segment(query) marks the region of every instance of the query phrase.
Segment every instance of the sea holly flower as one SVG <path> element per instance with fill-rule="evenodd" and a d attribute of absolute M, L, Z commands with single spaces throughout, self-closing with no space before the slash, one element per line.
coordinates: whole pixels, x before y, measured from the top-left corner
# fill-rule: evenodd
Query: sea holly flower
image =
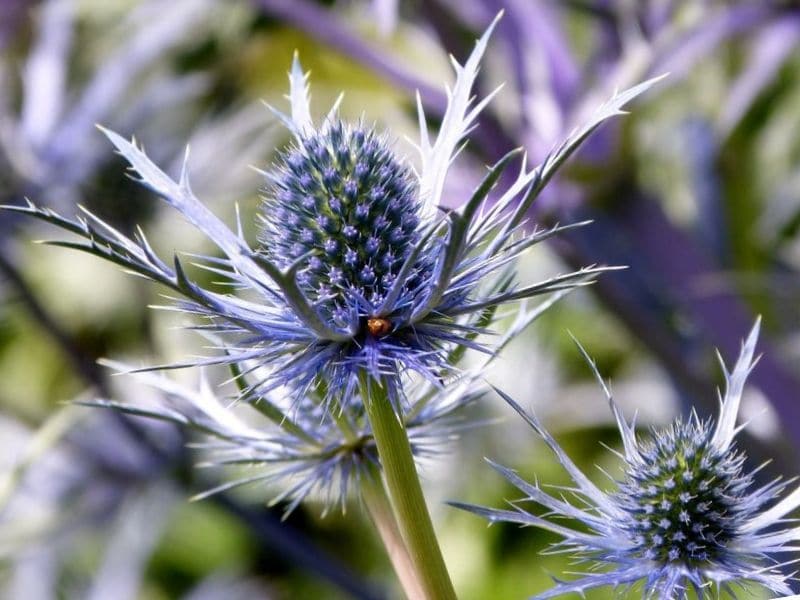
<path fill-rule="evenodd" d="M 654 83 L 653 79 L 612 97 L 540 165 L 528 171 L 524 159 L 518 175 L 490 208 L 486 198 L 518 152 L 509 153 L 492 166 L 470 198 L 457 210 L 440 209 L 448 170 L 467 133 L 493 94 L 476 102 L 470 95 L 495 19 L 463 66 L 453 61 L 456 77 L 438 135 L 431 136 L 418 98 L 420 162 L 416 170 L 394 152 L 387 138 L 362 125 L 341 122 L 336 105 L 320 123 L 312 120 L 306 76 L 296 57 L 290 73 L 290 115 L 275 112 L 293 134 L 293 142 L 263 174 L 265 182 L 259 246 L 250 246 L 239 225 L 233 231 L 198 200 L 188 183 L 188 153 L 177 182 L 156 166 L 134 142 L 101 128 L 140 179 L 216 245 L 223 255 L 193 257 L 198 265 L 228 279 L 236 294 L 205 288 L 189 277 L 177 256 L 171 266 L 157 256 L 141 231 L 132 240 L 90 213 L 74 221 L 33 205 L 9 208 L 55 224 L 89 241 L 55 243 L 103 257 L 180 294 L 174 309 L 206 318 L 201 328 L 220 347 L 220 355 L 182 365 L 228 364 L 239 387 L 239 400 L 257 409 L 279 429 L 276 437 L 244 427 L 208 394 L 172 393 L 162 379 L 152 382 L 180 404 L 141 413 L 201 429 L 233 452 L 229 462 L 290 465 L 267 472 L 264 478 L 296 478 L 286 493 L 298 502 L 314 489 L 332 490 L 336 482 L 342 499 L 351 480 L 356 479 L 409 597 L 455 598 L 415 470 L 428 440 L 450 435 L 450 415 L 474 394 L 468 387 L 456 399 L 438 391 L 459 375 L 456 362 L 470 347 L 492 356 L 500 349 L 481 341 L 480 334 L 490 332 L 500 306 L 590 283 L 605 267 L 589 267 L 526 286 L 515 284 L 513 262 L 532 246 L 577 224 L 525 233 L 525 217 L 534 199 L 559 167 L 594 129 Z M 473 373 L 460 383 L 477 380 Z"/>
<path fill-rule="evenodd" d="M 216 244 L 224 257 L 195 257 L 197 261 L 248 294 L 226 294 L 204 288 L 190 279 L 177 255 L 171 267 L 154 253 L 141 231 L 131 240 L 90 213 L 74 221 L 35 206 L 9 208 L 51 222 L 90 241 L 56 243 L 93 253 L 174 290 L 184 298 L 176 304 L 178 310 L 208 318 L 207 328 L 223 337 L 221 355 L 191 364 L 257 362 L 262 378 L 249 384 L 246 396 L 252 398 L 288 386 L 299 400 L 321 390 L 325 407 L 363 402 L 356 391 L 360 372 L 380 381 L 396 411 L 402 411 L 404 377 L 412 372 L 438 383 L 454 373 L 447 357 L 455 347 L 488 349 L 474 340 L 487 313 L 514 301 L 590 283 L 603 267 L 589 267 L 528 286 L 514 285 L 511 263 L 529 247 L 576 224 L 522 234 L 523 220 L 532 202 L 555 171 L 592 130 L 653 84 L 654 79 L 614 96 L 537 168 L 526 170 L 524 160 L 518 176 L 489 211 L 479 211 L 501 174 L 518 153 L 512 152 L 496 163 L 460 210 L 446 211 L 439 208 L 449 167 L 463 139 L 493 94 L 475 103 L 470 94 L 493 24 L 479 41 L 464 67 L 455 63 L 456 79 L 440 131 L 432 143 L 420 101 L 420 166 L 416 172 L 393 151 L 385 137 L 360 124 L 342 123 L 335 108 L 321 123 L 315 124 L 310 113 L 307 80 L 296 57 L 290 73 L 290 116 L 277 113 L 295 137 L 292 146 L 280 152 L 273 168 L 264 171 L 265 193 L 260 244 L 253 248 L 238 229 L 232 230 L 204 206 L 191 190 L 186 163 L 177 182 L 149 160 L 141 149 L 112 131 L 102 130 L 144 183 Z"/>
<path fill-rule="evenodd" d="M 687 598 L 691 588 L 699 598 L 750 581 L 779 594 L 790 594 L 789 578 L 771 556 L 799 551 L 800 529 L 785 517 L 800 506 L 800 488 L 780 499 L 787 485 L 779 479 L 755 488 L 752 473 L 745 471 L 745 455 L 736 449 L 734 438 L 744 425 L 736 426 L 737 416 L 746 379 L 758 360 L 753 358 L 759 331 L 758 320 L 744 343 L 733 371 L 729 373 L 720 357 L 725 379 L 725 393 L 720 399 L 720 413 L 716 422 L 700 419 L 694 410 L 686 421 L 680 418 L 665 430 L 653 431 L 649 441 L 639 441 L 633 425 L 625 420 L 596 367 L 583 348 L 578 345 L 606 395 L 622 438 L 624 475 L 612 492 L 603 491 L 578 469 L 538 419 L 505 394 L 499 392 L 545 441 L 575 483 L 569 490 L 579 501 L 571 504 L 563 496 L 555 497 L 500 464 L 489 463 L 525 495 L 522 500 L 513 502 L 511 510 L 499 510 L 458 503 L 453 504 L 495 522 L 504 521 L 543 528 L 562 537 L 553 550 L 573 552 L 578 560 L 594 565 L 581 577 L 572 581 L 558 581 L 553 588 L 535 597 L 548 598 L 604 586 L 623 587 L 643 586 L 643 597 L 660 599 Z M 549 511 L 545 516 L 530 513 L 520 504 L 528 501 Z M 573 520 L 578 526 L 558 521 L 558 516 Z"/>

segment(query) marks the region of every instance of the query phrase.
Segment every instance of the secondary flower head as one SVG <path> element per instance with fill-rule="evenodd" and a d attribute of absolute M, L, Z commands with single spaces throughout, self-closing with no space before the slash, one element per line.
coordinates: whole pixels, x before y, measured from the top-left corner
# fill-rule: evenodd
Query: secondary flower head
<path fill-rule="evenodd" d="M 115 401 L 104 399 L 79 402 L 84 405 L 117 410 L 135 416 L 171 422 L 200 434 L 191 445 L 201 458 L 199 466 L 227 469 L 223 481 L 194 496 L 199 499 L 239 486 L 259 484 L 267 488 L 271 504 L 280 505 L 287 516 L 306 499 L 317 500 L 324 512 L 337 507 L 345 510 L 350 490 L 366 477 L 374 477 L 380 466 L 375 440 L 366 418 L 344 409 L 335 419 L 324 418 L 319 395 L 298 399 L 273 393 L 261 396 L 257 402 L 246 401 L 233 408 L 235 398 L 210 385 L 203 370 L 196 386 L 182 384 L 166 374 L 143 371 L 131 372 L 130 365 L 105 360 L 103 364 L 118 373 L 127 373 L 138 382 L 159 392 L 157 397 L 136 388 L 136 401 Z M 461 414 L 463 408 L 483 395 L 480 370 L 476 369 L 441 391 L 426 382 L 409 390 L 408 395 L 415 408 L 404 415 L 405 425 L 415 460 L 420 464 L 439 457 L 449 440 L 478 423 L 465 420 Z M 546 308 L 546 304 L 518 321 L 519 329 L 525 326 Z M 504 336 L 504 345 L 513 336 Z"/>
<path fill-rule="evenodd" d="M 726 388 L 717 422 L 701 421 L 694 412 L 688 420 L 679 419 L 664 431 L 654 431 L 651 441 L 639 442 L 632 426 L 625 421 L 590 358 L 583 352 L 608 398 L 623 441 L 624 476 L 613 493 L 602 491 L 576 467 L 539 421 L 504 394 L 504 398 L 542 436 L 577 485 L 572 491 L 582 502 L 577 506 L 545 493 L 538 485 L 531 485 L 508 468 L 491 464 L 527 496 L 520 502 L 533 502 L 549 510 L 551 515 L 575 519 L 589 530 L 585 531 L 530 513 L 514 502 L 514 510 L 499 510 L 455 504 L 494 521 L 508 521 L 531 525 L 555 532 L 563 538 L 557 547 L 574 551 L 579 558 L 597 563 L 595 569 L 575 581 L 561 581 L 538 598 L 547 598 L 602 586 L 632 586 L 641 582 L 645 597 L 662 599 L 687 598 L 691 588 L 700 598 L 711 592 L 709 588 L 752 581 L 780 594 L 791 594 L 787 579 L 770 555 L 796 551 L 800 528 L 786 527 L 784 517 L 800 505 L 800 488 L 779 501 L 786 484 L 776 481 L 754 489 L 752 475 L 744 471 L 744 455 L 735 449 L 736 420 L 745 380 L 755 363 L 753 356 L 759 329 L 758 321 L 746 340 L 732 374 L 725 370 Z"/>

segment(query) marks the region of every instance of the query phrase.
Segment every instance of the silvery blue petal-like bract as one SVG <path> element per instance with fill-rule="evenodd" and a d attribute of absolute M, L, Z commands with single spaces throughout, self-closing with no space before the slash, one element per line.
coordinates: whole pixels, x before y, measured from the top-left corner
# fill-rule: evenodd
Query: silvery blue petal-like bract
<path fill-rule="evenodd" d="M 790 594 L 789 579 L 773 556 L 799 550 L 800 530 L 784 517 L 800 506 L 800 488 L 781 499 L 786 483 L 776 480 L 754 489 L 753 477 L 743 469 L 744 455 L 735 449 L 736 419 L 746 378 L 755 364 L 754 353 L 759 330 L 758 321 L 746 340 L 732 373 L 722 363 L 726 384 L 717 421 L 701 421 L 694 411 L 688 420 L 679 419 L 663 431 L 654 431 L 650 441 L 639 441 L 632 425 L 626 422 L 591 359 L 579 345 L 608 399 L 619 429 L 623 444 L 624 476 L 613 493 L 604 491 L 588 480 L 538 420 L 505 394 L 500 394 L 542 437 L 576 484 L 571 489 L 580 502 L 573 504 L 545 492 L 538 484 L 530 484 L 511 470 L 494 463 L 490 464 L 526 495 L 507 511 L 457 503 L 453 505 L 478 514 L 493 522 L 504 521 L 530 525 L 554 532 L 562 538 L 555 547 L 573 552 L 579 560 L 594 565 L 581 577 L 571 581 L 558 581 L 554 587 L 536 597 L 549 598 L 603 586 L 630 588 L 641 584 L 643 597 L 664 600 L 687 597 L 692 588 L 699 597 L 713 596 L 730 585 L 754 582 L 778 594 Z M 519 505 L 528 501 L 549 511 L 546 516 L 537 516 Z M 580 528 L 557 519 L 562 516 L 580 522 Z"/>

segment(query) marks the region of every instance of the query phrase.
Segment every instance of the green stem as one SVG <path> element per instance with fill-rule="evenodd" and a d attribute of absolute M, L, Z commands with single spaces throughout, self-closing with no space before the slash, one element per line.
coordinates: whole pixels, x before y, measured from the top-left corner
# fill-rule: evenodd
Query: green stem
<path fill-rule="evenodd" d="M 379 469 L 373 465 L 368 465 L 359 480 L 359 487 L 362 498 L 387 552 L 388 556 L 400 583 L 408 598 L 413 599 L 424 598 L 424 593 L 417 577 L 416 572 L 394 516 L 391 505 L 382 481 Z M 359 439 L 343 412 L 338 407 L 334 405 L 332 413 L 346 440 L 351 443 L 355 443 Z"/>
<path fill-rule="evenodd" d="M 399 527 L 414 566 L 426 600 L 455 600 L 456 596 L 445 565 L 425 502 L 405 428 L 395 412 L 381 381 L 371 380 L 363 373 L 360 378 L 362 396 L 375 440 L 389 493 Z"/>
<path fill-rule="evenodd" d="M 390 502 L 380 477 L 380 473 L 377 468 L 371 468 L 360 479 L 360 490 L 364 503 L 379 534 L 395 572 L 408 599 L 425 598 L 424 592 L 394 516 Z"/>

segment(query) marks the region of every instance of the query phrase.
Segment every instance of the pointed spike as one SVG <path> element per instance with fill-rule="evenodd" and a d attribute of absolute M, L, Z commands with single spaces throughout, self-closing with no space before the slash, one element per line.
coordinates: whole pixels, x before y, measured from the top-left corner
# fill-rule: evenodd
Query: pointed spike
<path fill-rule="evenodd" d="M 426 150 L 430 148 L 430 144 L 427 126 L 427 123 L 420 93 L 417 89 L 416 96 L 416 101 L 420 134 L 420 142 L 419 147 Z"/>
<path fill-rule="evenodd" d="M 283 124 L 286 129 L 293 133 L 297 133 L 295 125 L 291 117 L 287 115 L 275 107 L 265 101 L 262 101 L 263 105 Z"/>
<path fill-rule="evenodd" d="M 296 274 L 305 257 L 301 257 L 291 265 L 287 271 L 282 271 L 278 266 L 259 254 L 253 254 L 252 258 L 280 288 L 286 301 L 292 308 L 295 314 L 311 332 L 321 339 L 333 341 L 347 341 L 352 339 L 356 332 L 353 325 L 350 330 L 344 331 L 334 329 L 324 322 L 317 311 L 308 301 L 297 284 Z"/>
<path fill-rule="evenodd" d="M 729 374 L 725 368 L 725 391 L 720 414 L 711 442 L 720 451 L 726 450 L 732 441 L 736 431 L 736 421 L 745 384 L 748 376 L 758 360 L 754 355 L 759 335 L 761 318 L 758 316 L 746 339 L 742 344 L 738 358 L 733 369 Z"/>
<path fill-rule="evenodd" d="M 417 260 L 419 256 L 424 249 L 432 235 L 438 228 L 439 224 L 431 224 L 420 238 L 405 260 L 399 271 L 395 280 L 385 297 L 383 301 L 374 314 L 379 317 L 388 315 L 391 312 L 401 293 L 406 281 L 416 265 Z"/>
<path fill-rule="evenodd" d="M 289 98 L 291 106 L 291 118 L 296 129 L 296 133 L 301 135 L 309 132 L 313 130 L 313 122 L 311 117 L 309 100 L 308 83 L 308 74 L 303 71 L 299 58 L 299 52 L 296 50 L 294 54 L 291 69 L 289 74 L 290 88 Z"/>
<path fill-rule="evenodd" d="M 515 148 L 507 153 L 491 167 L 489 171 L 476 189 L 472 196 L 465 206 L 462 214 L 467 221 L 471 222 L 479 206 L 485 199 L 500 177 L 513 159 L 522 153 L 522 148 Z"/>
<path fill-rule="evenodd" d="M 191 193 L 191 188 L 189 178 L 188 166 L 190 155 L 190 147 L 187 143 L 184 154 L 179 181 L 179 185 L 186 193 Z"/>
<path fill-rule="evenodd" d="M 173 257 L 173 262 L 177 287 L 182 291 L 191 293 L 194 289 L 194 285 L 188 278 L 179 259 L 177 253 Z"/>
<path fill-rule="evenodd" d="M 341 92 L 337 97 L 332 106 L 325 119 L 325 123 L 328 124 L 332 123 L 337 120 L 340 107 L 344 97 L 344 92 Z"/>
<path fill-rule="evenodd" d="M 571 332 L 567 332 L 577 347 L 582 356 L 589 366 L 596 380 L 600 386 L 605 396 L 614 417 L 620 433 L 625 451 L 625 458 L 630 461 L 636 463 L 641 462 L 641 456 L 636 441 L 634 430 L 625 420 L 624 416 L 614 400 L 613 396 L 607 383 L 600 373 L 596 363 L 576 337 Z"/>

